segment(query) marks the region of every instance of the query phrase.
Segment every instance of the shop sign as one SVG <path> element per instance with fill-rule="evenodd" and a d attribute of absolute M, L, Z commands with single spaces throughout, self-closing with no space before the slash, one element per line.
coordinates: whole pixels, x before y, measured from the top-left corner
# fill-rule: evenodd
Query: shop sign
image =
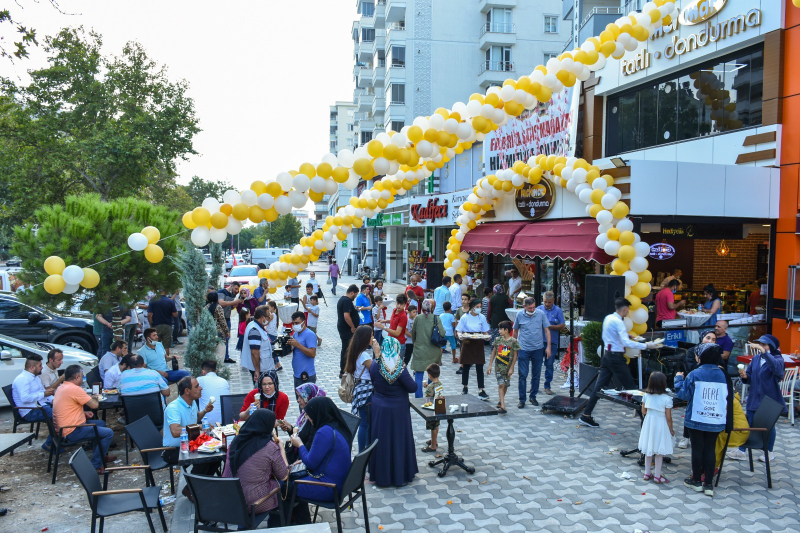
<path fill-rule="evenodd" d="M 661 223 L 661 233 L 663 237 L 699 239 L 741 239 L 743 234 L 741 224 L 675 224 Z"/>
<path fill-rule="evenodd" d="M 693 25 L 701 23 L 717 14 L 725 5 L 728 0 L 694 0 L 687 5 L 681 12 L 679 16 L 679 22 L 683 25 Z"/>
<path fill-rule="evenodd" d="M 344 248 L 348 248 L 348 240 L 346 239 L 341 241 L 341 247 Z"/>
<path fill-rule="evenodd" d="M 440 202 L 440 197 L 435 197 L 428 200 L 426 204 L 412 204 L 410 207 L 411 218 L 418 223 L 423 224 L 429 221 L 433 223 L 440 219 L 447 219 L 448 213 L 448 200 L 442 198 Z"/>
<path fill-rule="evenodd" d="M 397 226 L 403 225 L 403 212 L 399 213 L 379 213 L 373 217 L 366 219 L 366 227 L 374 227 Z"/>
<path fill-rule="evenodd" d="M 675 255 L 675 249 L 673 246 L 666 243 L 658 243 L 651 245 L 649 256 L 654 259 L 661 260 L 665 260 L 671 258 Z"/>
<path fill-rule="evenodd" d="M 536 220 L 545 216 L 550 210 L 554 203 L 555 192 L 553 184 L 547 179 L 542 179 L 538 184 L 534 185 L 528 183 L 521 189 L 516 192 L 515 200 L 515 204 L 520 214 L 526 218 Z"/>

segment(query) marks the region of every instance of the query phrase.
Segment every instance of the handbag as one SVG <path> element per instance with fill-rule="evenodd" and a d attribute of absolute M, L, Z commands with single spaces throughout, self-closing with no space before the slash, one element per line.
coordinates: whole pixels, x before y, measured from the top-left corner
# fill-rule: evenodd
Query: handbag
<path fill-rule="evenodd" d="M 436 317 L 434 317 L 434 324 L 432 329 L 431 338 L 431 343 L 436 346 L 440 348 L 444 348 L 447 344 L 447 340 L 440 332 L 438 326 Z"/>
<path fill-rule="evenodd" d="M 332 283 L 332 281 L 330 277 L 326 280 L 326 284 L 331 285 Z"/>
<path fill-rule="evenodd" d="M 336 445 L 336 431 L 334 428 L 333 445 L 331 451 L 330 451 L 324 467 L 321 474 L 314 474 L 307 469 L 306 465 L 302 462 L 292 466 L 289 473 L 290 479 L 295 480 L 309 476 L 316 479 L 320 479 L 324 476 Z"/>
<path fill-rule="evenodd" d="M 341 400 L 346 403 L 352 403 L 355 386 L 355 378 L 353 374 L 348 373 L 344 373 L 341 379 L 339 388 L 338 389 L 338 394 Z M 362 367 L 362 371 L 359 377 L 359 381 L 362 376 L 366 367 Z"/>

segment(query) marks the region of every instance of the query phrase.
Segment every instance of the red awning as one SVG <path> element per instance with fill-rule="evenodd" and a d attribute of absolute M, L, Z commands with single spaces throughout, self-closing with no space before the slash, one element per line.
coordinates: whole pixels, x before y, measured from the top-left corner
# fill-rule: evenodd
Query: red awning
<path fill-rule="evenodd" d="M 493 254 L 498 255 L 508 255 L 515 236 L 521 229 L 530 223 L 523 221 L 516 221 L 514 222 L 505 222 L 480 224 L 474 229 L 467 233 L 461 245 L 461 250 L 469 252 Z"/>
<path fill-rule="evenodd" d="M 613 259 L 597 246 L 595 241 L 598 234 L 598 223 L 592 219 L 572 219 L 568 220 L 557 220 L 526 223 L 515 237 L 508 253 L 513 256 L 532 257 L 544 257 L 579 260 L 577 259 L 594 260 L 604 264 L 610 263 Z"/>

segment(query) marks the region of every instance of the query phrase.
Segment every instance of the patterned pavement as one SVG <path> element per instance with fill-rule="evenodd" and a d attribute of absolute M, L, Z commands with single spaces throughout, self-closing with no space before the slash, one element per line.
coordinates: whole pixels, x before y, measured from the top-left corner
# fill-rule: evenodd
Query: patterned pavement
<path fill-rule="evenodd" d="M 756 472 L 750 473 L 746 462 L 727 462 L 713 499 L 685 488 L 681 482 L 690 470 L 690 449 L 676 451 L 671 465 L 665 465 L 664 475 L 672 481 L 666 486 L 641 481 L 643 470 L 634 457 L 622 458 L 617 450 L 636 447 L 640 425 L 630 409 L 601 400 L 593 415 L 602 426 L 595 430 L 577 424 L 576 420 L 553 414 L 544 414 L 529 404 L 523 409 L 516 408 L 517 388 L 515 378 L 507 397 L 508 414 L 504 416 L 456 420 L 456 450 L 477 471 L 471 475 L 460 469 L 451 469 L 443 479 L 426 462 L 434 457 L 419 450 L 429 437 L 422 419 L 411 412 L 420 474 L 407 487 L 383 489 L 368 485 L 367 494 L 371 530 L 437 531 L 554 531 L 631 532 L 638 531 L 800 531 L 800 483 L 792 477 L 790 458 L 800 456 L 800 430 L 780 419 L 776 447 L 777 458 L 772 464 L 773 489 L 767 490 L 764 464 L 756 462 Z M 342 408 L 349 408 L 337 398 L 339 345 L 336 329 L 336 300 L 320 274 L 329 307 L 322 303 L 318 334 L 324 339 L 317 356 L 317 381 Z M 445 360 L 441 377 L 446 393 L 459 394 L 462 388 L 454 365 Z M 345 531 L 364 531 L 361 506 L 342 515 Z M 232 393 L 249 391 L 249 374 L 235 367 L 231 382 Z M 497 403 L 497 391 L 493 378 L 486 381 L 491 404 Z M 682 434 L 682 410 L 675 410 L 675 433 Z M 287 357 L 284 361 L 283 383 L 289 383 L 291 363 Z M 391 298 L 403 289 L 401 285 L 387 284 L 386 289 Z M 322 510 L 320 516 L 335 528 L 334 513 Z M 354 278 L 342 278 L 337 291 L 341 297 L 343 284 L 349 284 Z M 566 378 L 557 370 L 554 391 Z M 288 419 L 299 414 L 292 399 Z M 478 392 L 473 374 L 469 389 Z M 540 390 L 539 402 L 549 398 Z M 441 430 L 440 445 L 447 442 Z"/>

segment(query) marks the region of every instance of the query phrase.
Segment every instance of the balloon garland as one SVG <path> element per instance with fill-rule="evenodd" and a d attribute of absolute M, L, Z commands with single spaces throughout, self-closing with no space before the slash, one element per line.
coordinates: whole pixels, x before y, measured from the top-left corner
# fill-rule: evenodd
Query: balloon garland
<path fill-rule="evenodd" d="M 49 256 L 44 263 L 44 269 L 48 275 L 43 284 L 44 288 L 48 293 L 53 295 L 61 293 L 69 294 L 73 294 L 78 291 L 80 287 L 90 289 L 96 287 L 99 283 L 99 275 L 93 268 L 82 268 L 76 265 L 66 266 L 65 261 L 61 258 L 57 256 Z"/>
<path fill-rule="evenodd" d="M 151 225 L 142 229 L 141 233 L 132 233 L 128 238 L 128 246 L 135 251 L 143 251 L 146 259 L 152 263 L 158 263 L 163 259 L 164 255 L 163 249 L 156 244 L 161 238 L 159 230 Z"/>

